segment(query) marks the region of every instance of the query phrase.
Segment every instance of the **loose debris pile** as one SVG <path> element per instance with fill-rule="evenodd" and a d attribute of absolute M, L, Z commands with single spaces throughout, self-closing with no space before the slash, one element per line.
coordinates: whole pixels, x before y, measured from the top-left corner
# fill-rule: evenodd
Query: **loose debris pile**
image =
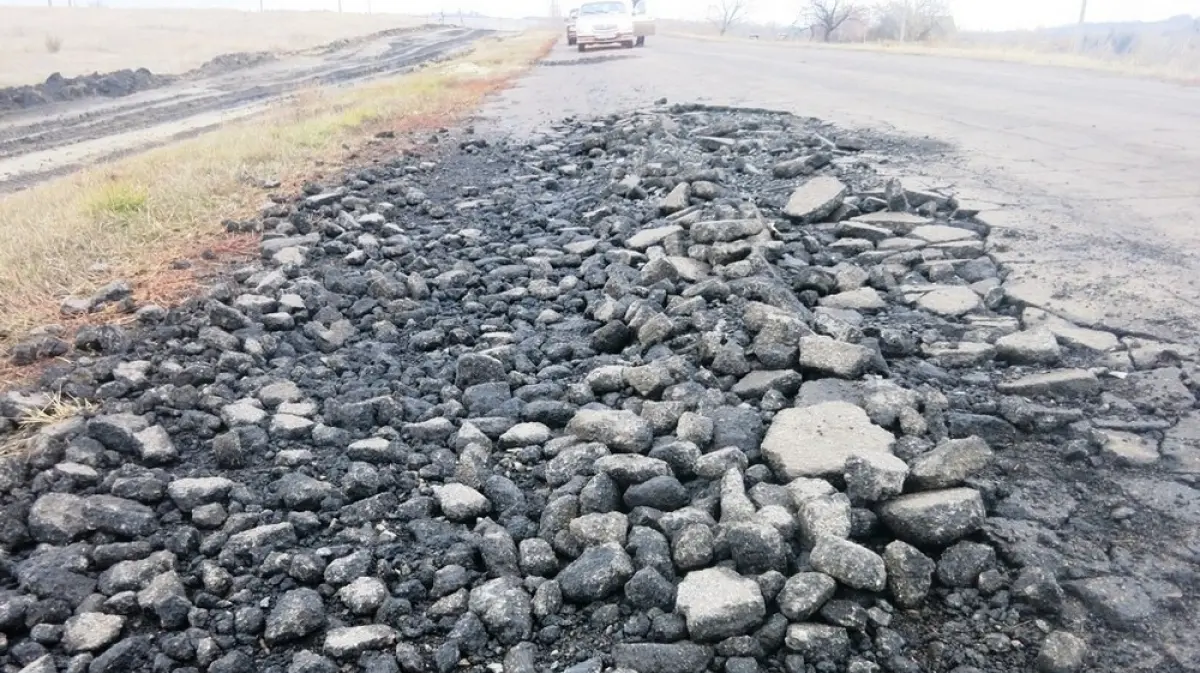
<path fill-rule="evenodd" d="M 981 227 L 954 198 L 879 179 L 870 166 L 896 145 L 782 115 L 680 107 L 564 126 L 539 146 L 505 147 L 470 139 L 432 164 L 411 156 L 267 209 L 262 267 L 247 268 L 180 309 L 140 308 L 141 329 L 92 328 L 75 345 L 95 353 L 56 375 L 62 395 L 100 401 L 99 412 L 41 429 L 21 454 L 0 459 L 0 660 L 7 671 L 278 673 L 507 671 L 634 669 L 642 673 L 871 671 L 1077 671 L 1089 656 L 1097 671 L 1148 665 L 1163 671 L 1194 667 L 1195 565 L 1200 500 L 1183 475 L 1197 472 L 1200 419 L 1184 368 L 1161 366 L 1185 352 L 1078 327 L 1007 303 Z M 12 394 L 0 410 L 14 420 L 39 397 Z M 1115 463 L 1160 466 L 1176 474 L 1124 473 Z M 1108 628 L 1139 629 L 1153 623 L 1156 635 L 1108 637 Z"/>
<path fill-rule="evenodd" d="M 174 81 L 175 77 L 155 74 L 144 68 L 126 69 L 105 73 L 96 73 L 74 77 L 64 77 L 58 73 L 53 74 L 42 84 L 0 88 L 0 112 L 29 108 L 56 102 L 97 96 L 110 97 L 122 97 L 147 89 L 155 88 Z"/>

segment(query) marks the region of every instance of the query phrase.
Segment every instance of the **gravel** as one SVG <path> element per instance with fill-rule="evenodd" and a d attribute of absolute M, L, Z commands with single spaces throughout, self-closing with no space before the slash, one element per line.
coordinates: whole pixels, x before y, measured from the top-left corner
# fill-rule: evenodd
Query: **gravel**
<path fill-rule="evenodd" d="M 24 432 L 25 452 L 0 459 L 0 666 L 6 671 L 290 672 L 505 670 L 765 671 L 1078 670 L 1083 651 L 1104 671 L 1126 661 L 1162 661 L 1161 671 L 1181 670 L 1200 646 L 1178 617 L 1196 604 L 1182 585 L 1200 512 L 1193 471 L 1196 367 L 1166 349 L 1038 317 L 997 289 L 1005 271 L 983 252 L 995 237 L 951 196 L 906 188 L 875 173 L 874 164 L 907 151 L 905 143 L 871 135 L 850 144 L 822 123 L 767 113 L 658 105 L 626 116 L 555 124 L 538 143 L 495 143 L 465 132 L 348 174 L 340 184 L 310 185 L 263 216 L 262 259 L 221 275 L 203 295 L 104 332 L 109 350 L 48 364 L 45 388 L 0 395 L 0 415 L 14 422 L 49 389 L 96 404 L 83 418 Z M 1092 651 L 1080 649 L 1066 632 L 1087 623 Z M 1097 363 L 1115 353 L 1128 356 L 1120 377 Z"/>

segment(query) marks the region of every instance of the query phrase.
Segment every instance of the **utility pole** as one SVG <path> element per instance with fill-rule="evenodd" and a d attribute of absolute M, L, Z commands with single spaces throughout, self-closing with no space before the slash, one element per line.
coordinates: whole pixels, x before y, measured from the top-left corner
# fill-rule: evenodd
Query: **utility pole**
<path fill-rule="evenodd" d="M 1088 0 L 1082 0 L 1079 23 L 1082 24 L 1086 23 L 1086 16 L 1087 12 Z"/>

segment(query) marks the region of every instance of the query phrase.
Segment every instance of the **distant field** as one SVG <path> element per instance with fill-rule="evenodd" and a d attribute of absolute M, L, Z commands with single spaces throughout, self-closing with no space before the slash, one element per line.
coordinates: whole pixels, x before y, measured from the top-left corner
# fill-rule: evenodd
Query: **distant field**
<path fill-rule="evenodd" d="M 217 55 L 239 52 L 296 50 L 388 29 L 421 23 L 419 19 L 399 15 L 323 12 L 244 12 L 228 10 L 150 10 L 95 8 L 0 8 L 0 87 L 38 83 L 55 71 L 70 76 L 130 68 L 145 67 L 156 73 L 180 73 L 197 67 Z"/>
<path fill-rule="evenodd" d="M 807 47 L 874 50 L 908 54 L 948 56 L 1078 68 L 1141 76 L 1148 76 L 1186 83 L 1200 83 L 1200 19 L 1192 27 L 1185 21 L 1145 24 L 1109 24 L 1090 26 L 1081 34 L 1070 29 L 984 33 L 961 32 L 933 42 L 910 42 L 880 41 L 827 43 L 805 39 L 788 39 L 789 43 Z M 724 38 L 718 37 L 716 27 L 709 23 L 674 21 L 660 21 L 659 32 L 704 39 L 748 39 L 753 36 L 764 41 L 777 41 L 788 29 L 777 26 L 738 26 Z"/>

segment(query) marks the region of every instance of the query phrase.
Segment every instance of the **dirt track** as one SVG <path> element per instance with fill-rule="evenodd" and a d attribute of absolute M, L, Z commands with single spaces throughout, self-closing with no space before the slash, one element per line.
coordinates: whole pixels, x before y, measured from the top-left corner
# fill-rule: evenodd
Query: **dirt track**
<path fill-rule="evenodd" d="M 0 193 L 19 189 L 91 162 L 139 150 L 200 131 L 254 112 L 285 95 L 307 87 L 354 81 L 397 71 L 444 55 L 478 38 L 485 31 L 432 27 L 414 31 L 394 31 L 371 38 L 311 50 L 250 67 L 207 76 L 189 77 L 168 86 L 113 99 L 92 99 L 55 104 L 0 116 Z"/>
<path fill-rule="evenodd" d="M 1010 286 L 1024 298 L 1090 325 L 1193 342 L 1200 309 L 1200 237 L 1195 226 L 1200 190 L 1193 178 L 1200 163 L 1200 137 L 1195 132 L 1200 88 L 1059 68 L 958 59 L 656 37 L 644 51 L 609 50 L 581 55 L 561 44 L 548 59 L 561 67 L 544 67 L 485 112 L 497 130 L 531 133 L 551 120 L 574 114 L 605 114 L 659 99 L 768 107 L 825 119 L 846 126 L 866 126 L 953 143 L 957 150 L 919 168 L 931 184 L 951 187 L 961 196 L 980 200 L 987 220 L 1000 230 L 1004 247 L 995 252 L 1014 270 Z M 902 177 L 912 180 L 911 166 Z"/>

